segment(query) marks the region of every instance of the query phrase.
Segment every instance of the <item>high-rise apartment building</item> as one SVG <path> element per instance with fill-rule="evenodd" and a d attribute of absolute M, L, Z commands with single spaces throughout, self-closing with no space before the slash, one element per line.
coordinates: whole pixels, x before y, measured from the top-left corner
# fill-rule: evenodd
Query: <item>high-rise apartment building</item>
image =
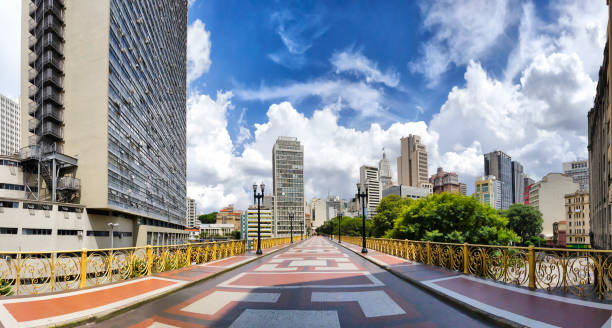
<path fill-rule="evenodd" d="M 589 175 L 588 160 L 580 160 L 578 161 L 566 162 L 562 164 L 563 169 L 563 173 L 567 175 L 572 177 L 576 183 L 580 184 L 580 190 L 587 191 L 589 190 Z"/>
<path fill-rule="evenodd" d="M 338 196 L 328 196 L 328 197 L 325 203 L 326 205 L 326 220 L 329 220 L 337 216 L 342 212 L 346 212 L 347 208 L 347 201 L 343 199 L 342 199 Z"/>
<path fill-rule="evenodd" d="M 194 199 L 187 197 L 186 200 L 186 209 L 187 227 L 192 228 L 197 227 L 199 224 L 196 213 L 197 213 L 197 207 L 195 199 Z"/>
<path fill-rule="evenodd" d="M 467 187 L 465 183 L 461 183 L 461 182 L 459 183 L 460 193 L 465 196 L 466 194 L 467 196 Z"/>
<path fill-rule="evenodd" d="M 143 245 L 153 232 L 179 232 L 186 224 L 186 74 L 187 0 L 167 1 L 142 1 L 104 0 L 95 1 L 23 0 L 21 62 L 22 146 L 30 148 L 24 155 L 24 168 L 35 167 L 27 163 L 40 159 L 42 169 L 37 173 L 40 198 L 44 197 L 43 191 L 49 190 L 50 200 L 79 201 L 87 205 L 88 212 L 107 217 L 128 217 L 134 222 L 135 244 Z"/>
<path fill-rule="evenodd" d="M 250 206 L 242 215 L 242 220 L 244 224 L 244 227 L 241 232 L 242 239 L 253 240 L 257 240 L 258 221 L 259 219 L 260 227 L 260 235 L 261 239 L 274 237 L 273 230 L 273 219 L 272 210 L 266 206 L 262 206 L 258 214 L 257 206 Z"/>
<path fill-rule="evenodd" d="M 566 219 L 568 225 L 567 229 L 567 248 L 590 248 L 590 220 L 589 193 L 583 190 L 576 191 L 578 192 L 564 195 Z"/>
<path fill-rule="evenodd" d="M 428 157 L 425 145 L 421 144 L 421 140 L 420 136 L 414 135 L 408 135 L 410 136 L 401 138 L 401 155 L 397 159 L 398 181 L 398 185 L 405 185 L 422 188 L 429 187 L 428 162 Z"/>
<path fill-rule="evenodd" d="M 436 173 L 430 177 L 429 181 L 433 186 L 433 193 L 440 194 L 444 192 L 453 193 L 461 193 L 461 186 L 459 182 L 459 179 L 457 174 L 453 172 L 446 172 L 439 166 Z"/>
<path fill-rule="evenodd" d="M 502 184 L 495 176 L 491 175 L 477 178 L 475 182 L 475 197 L 479 200 L 481 204 L 487 204 L 493 208 L 497 209 L 501 209 L 502 203 Z"/>
<path fill-rule="evenodd" d="M 513 190 L 512 167 L 512 162 L 510 156 L 501 151 L 494 151 L 484 155 L 484 176 L 495 176 L 497 180 L 501 183 L 501 209 L 506 209 L 513 203 Z"/>
<path fill-rule="evenodd" d="M 368 197 L 366 206 L 367 214 L 367 218 L 369 219 L 373 218 L 376 214 L 376 210 L 379 203 L 382 197 L 382 191 L 381 184 L 378 178 L 379 175 L 377 167 L 363 165 L 360 169 L 360 184 L 365 186 L 368 190 Z"/>
<path fill-rule="evenodd" d="M 327 219 L 326 200 L 317 198 L 313 198 L 309 205 L 312 222 L 312 224 L 315 229 L 323 225 Z"/>
<path fill-rule="evenodd" d="M 304 150 L 297 138 L 280 136 L 277 140 L 273 147 L 272 153 L 274 209 L 275 228 L 276 236 L 281 237 L 290 236 L 290 214 L 294 216 L 293 223 L 293 231 L 296 235 L 303 231 L 305 225 L 304 202 Z"/>
<path fill-rule="evenodd" d="M 512 177 L 512 204 L 517 203 L 522 204 L 524 199 L 524 193 L 525 187 L 524 183 L 525 175 L 523 167 L 520 163 L 516 161 L 511 161 Z"/>
<path fill-rule="evenodd" d="M 20 127 L 21 123 L 20 112 L 20 107 L 18 103 L 0 94 L 0 155 L 9 155 L 18 151 L 20 147 L 20 138 L 21 132 Z"/>
<path fill-rule="evenodd" d="M 542 213 L 543 223 L 543 228 L 542 233 L 546 239 L 553 239 L 553 223 L 565 220 L 565 195 L 574 193 L 579 189 L 579 185 L 573 181 L 572 177 L 559 173 L 549 173 L 539 181 L 532 185 L 529 191 L 529 205 L 537 209 Z"/>
<path fill-rule="evenodd" d="M 612 74 L 612 68 L 609 64 L 609 49 L 612 25 L 608 21 L 607 40 L 603 56 L 603 62 L 599 72 L 599 76 L 593 108 L 588 112 L 588 154 L 590 209 L 590 227 L 593 237 L 591 241 L 592 248 L 603 249 L 612 249 L 612 181 L 610 177 L 612 166 L 610 155 L 612 151 L 611 147 L 612 131 L 610 124 L 612 117 L 612 107 L 610 101 L 612 97 L 610 86 Z M 612 8 L 608 4 L 609 18 L 612 17 Z"/>
<path fill-rule="evenodd" d="M 390 164 L 383 149 L 383 157 L 379 162 L 379 179 L 381 183 L 382 189 L 384 189 L 392 185 L 393 184 Z"/>

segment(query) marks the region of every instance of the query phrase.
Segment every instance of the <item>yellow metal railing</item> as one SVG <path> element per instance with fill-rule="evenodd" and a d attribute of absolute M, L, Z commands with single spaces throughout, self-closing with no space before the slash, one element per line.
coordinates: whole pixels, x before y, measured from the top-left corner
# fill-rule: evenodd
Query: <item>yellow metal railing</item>
<path fill-rule="evenodd" d="M 109 283 L 179 269 L 194 264 L 200 264 L 236 255 L 244 254 L 246 250 L 246 242 L 242 240 L 231 241 L 195 243 L 161 246 L 151 246 L 105 249 L 85 249 L 70 251 L 32 252 L 0 252 L 0 295 L 15 295 L 36 294 L 77 289 Z M 289 243 L 289 237 L 262 239 L 262 248 L 268 248 Z"/>
<path fill-rule="evenodd" d="M 558 293 L 568 293 L 580 297 L 607 299 L 612 298 L 612 251 L 602 250 L 544 248 L 531 246 L 527 247 L 463 244 L 375 238 L 366 238 L 367 248 L 413 261 L 433 265 L 500 282 Z M 342 236 L 342 241 L 362 246 L 362 237 Z"/>

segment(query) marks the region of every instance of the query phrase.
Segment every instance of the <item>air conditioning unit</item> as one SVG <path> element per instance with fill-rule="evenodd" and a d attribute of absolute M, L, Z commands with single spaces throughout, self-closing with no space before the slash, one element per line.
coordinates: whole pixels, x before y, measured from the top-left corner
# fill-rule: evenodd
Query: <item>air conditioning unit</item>
<path fill-rule="evenodd" d="M 77 236 L 82 238 L 83 236 L 83 230 L 78 230 L 77 232 Z"/>

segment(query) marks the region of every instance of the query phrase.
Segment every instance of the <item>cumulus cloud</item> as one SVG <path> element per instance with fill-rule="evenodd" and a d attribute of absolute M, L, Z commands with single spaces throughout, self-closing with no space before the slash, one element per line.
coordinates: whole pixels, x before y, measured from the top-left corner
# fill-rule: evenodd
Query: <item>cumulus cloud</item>
<path fill-rule="evenodd" d="M 12 99 L 17 99 L 20 93 L 20 62 L 21 18 L 20 14 L 21 10 L 21 1 L 0 1 L 0 19 L 3 23 L 2 51 L 0 51 L 0 79 L 0 93 Z"/>
<path fill-rule="evenodd" d="M 430 87 L 435 86 L 439 81 L 441 75 L 448 70 L 450 65 L 464 65 L 473 59 L 477 59 L 489 52 L 491 48 L 498 40 L 513 18 L 509 11 L 507 0 L 492 1 L 470 0 L 443 0 L 439 1 L 420 1 L 420 8 L 424 18 L 423 26 L 425 30 L 433 33 L 431 39 L 423 44 L 420 50 L 422 55 L 416 60 L 409 63 L 411 71 L 423 74 L 427 80 Z"/>
<path fill-rule="evenodd" d="M 398 73 L 393 70 L 388 70 L 387 72 L 383 72 L 378 69 L 377 64 L 359 52 L 347 51 L 335 52 L 330 61 L 335 68 L 336 73 L 348 72 L 365 77 L 367 82 L 370 83 L 375 82 L 384 84 L 390 87 L 395 87 L 399 84 L 400 78 Z"/>
<path fill-rule="evenodd" d="M 188 26 L 187 35 L 187 79 L 188 83 L 192 82 L 208 71 L 211 65 L 210 54 L 211 45 L 210 36 L 210 32 L 205 30 L 205 24 L 197 18 L 192 24 Z"/>

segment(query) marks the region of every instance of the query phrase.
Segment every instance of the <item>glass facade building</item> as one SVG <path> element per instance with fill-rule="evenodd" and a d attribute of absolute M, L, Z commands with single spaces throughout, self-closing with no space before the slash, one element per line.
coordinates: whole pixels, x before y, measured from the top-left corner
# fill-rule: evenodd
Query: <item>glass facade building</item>
<path fill-rule="evenodd" d="M 279 137 L 273 147 L 272 155 L 273 159 L 273 183 L 274 205 L 275 231 L 276 236 L 290 236 L 291 226 L 290 214 L 294 214 L 293 225 L 293 234 L 299 234 L 304 232 L 305 217 L 304 210 L 304 151 L 303 147 L 297 139 L 293 137 Z"/>
<path fill-rule="evenodd" d="M 511 157 L 503 152 L 501 151 L 494 151 L 484 155 L 484 175 L 487 176 L 491 175 L 496 177 L 501 184 L 501 209 L 506 209 L 513 203 L 513 183 Z"/>

